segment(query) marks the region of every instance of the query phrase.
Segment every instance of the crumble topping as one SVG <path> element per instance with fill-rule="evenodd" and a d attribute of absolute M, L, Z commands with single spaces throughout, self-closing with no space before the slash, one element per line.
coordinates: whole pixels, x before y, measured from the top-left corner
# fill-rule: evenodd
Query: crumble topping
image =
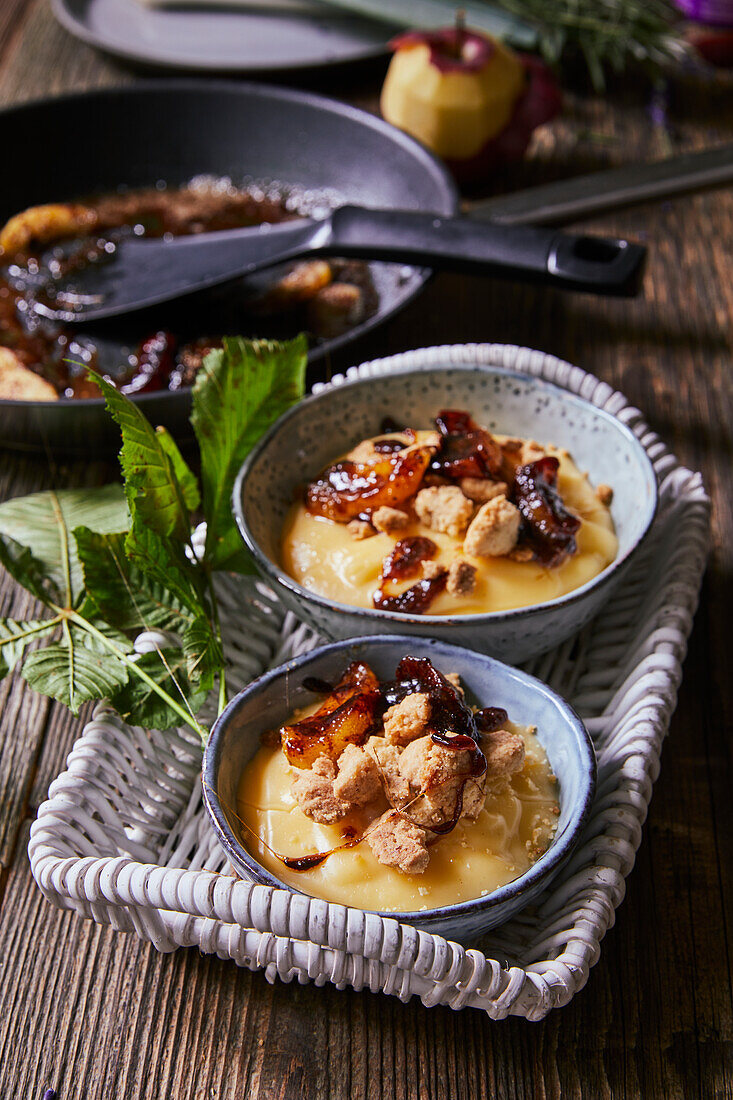
<path fill-rule="evenodd" d="M 377 531 L 389 534 L 405 529 L 409 523 L 409 516 L 404 511 L 387 506 L 381 506 L 372 513 L 371 521 Z"/>
<path fill-rule="evenodd" d="M 609 527 L 610 516 L 599 518 L 587 502 L 589 489 L 605 507 L 613 496 L 609 486 L 576 486 L 576 478 L 588 478 L 575 468 L 568 451 L 530 439 L 496 437 L 474 422 L 468 411 L 449 409 L 435 415 L 436 432 L 402 427 L 388 417 L 382 422 L 383 435 L 359 442 L 346 456 L 327 467 L 305 489 L 305 511 L 310 515 L 345 525 L 351 537 L 360 541 L 380 532 L 394 540 L 393 549 L 382 558 L 377 587 L 362 593 L 377 610 L 415 615 L 428 612 L 434 600 L 440 600 L 440 613 L 450 613 L 444 594 L 471 613 L 477 600 L 471 600 L 481 577 L 481 603 L 506 602 L 506 590 L 522 579 L 509 572 L 496 573 L 500 584 L 493 586 L 491 559 L 505 558 L 517 563 L 536 562 L 545 572 L 555 569 L 580 550 L 576 536 L 583 523 Z M 352 563 L 347 554 L 344 576 L 334 551 L 333 586 L 365 588 L 373 559 L 367 552 Z M 580 548 L 591 559 L 594 528 Z M 569 463 L 560 491 L 561 457 Z M 295 573 L 309 570 L 299 562 Z M 463 561 L 461 554 L 483 561 Z M 313 542 L 325 539 L 320 532 Z"/>
<path fill-rule="evenodd" d="M 376 534 L 376 531 L 370 522 L 357 519 L 353 519 L 347 525 L 347 529 L 355 540 L 361 540 L 369 538 Z"/>
<path fill-rule="evenodd" d="M 384 865 L 397 867 L 402 872 L 408 874 L 417 874 L 426 871 L 429 861 L 429 853 L 427 847 L 428 833 L 395 810 L 387 810 L 366 835 L 366 839 L 377 860 Z"/>
<path fill-rule="evenodd" d="M 282 749 L 292 765 L 292 792 L 302 813 L 324 826 L 342 822 L 348 847 L 365 839 L 378 861 L 409 874 L 421 874 L 428 866 L 431 847 L 460 822 L 475 822 L 484 808 L 488 790 L 495 796 L 525 764 L 524 737 L 502 727 L 508 720 L 506 710 L 491 706 L 478 711 L 468 705 L 457 673 L 442 674 L 425 658 L 407 657 L 400 661 L 393 681 L 381 682 L 365 662 L 352 662 L 335 686 L 324 685 L 328 693 L 320 708 L 280 728 Z M 342 739 L 338 726 L 349 712 L 364 713 L 367 703 L 373 718 L 357 741 Z M 304 753 L 311 767 L 301 767 L 287 753 L 303 739 L 312 739 L 314 752 Z M 322 690 L 316 680 L 313 691 Z"/>
<path fill-rule="evenodd" d="M 388 709 L 384 716 L 384 738 L 388 743 L 403 746 L 423 735 L 429 724 L 431 711 L 430 699 L 427 694 L 417 692 L 408 695 L 399 703 Z"/>
<path fill-rule="evenodd" d="M 461 559 L 456 559 L 451 564 L 448 571 L 446 590 L 452 596 L 466 596 L 472 594 L 476 585 L 477 570 L 475 566 Z"/>
<path fill-rule="evenodd" d="M 336 767 L 332 759 L 326 755 L 321 755 L 315 760 L 311 769 L 299 769 L 292 783 L 292 791 L 300 808 L 306 816 L 321 824 L 331 824 L 345 817 L 351 809 L 351 804 L 335 794 L 333 781 L 336 774 Z"/>
<path fill-rule="evenodd" d="M 473 556 L 501 556 L 507 554 L 515 548 L 518 540 L 521 516 L 517 507 L 505 498 L 503 494 L 482 505 L 471 523 L 464 540 L 464 551 Z"/>
<path fill-rule="evenodd" d="M 466 497 L 478 504 L 484 503 L 500 495 L 507 495 L 509 487 L 505 481 L 495 481 L 487 478 L 463 477 L 459 483 L 460 489 Z"/>
<path fill-rule="evenodd" d="M 458 538 L 463 535 L 473 513 L 473 504 L 457 486 L 432 486 L 419 491 L 415 499 L 415 511 L 424 524 L 432 529 Z"/>
<path fill-rule="evenodd" d="M 380 771 L 373 757 L 360 746 L 348 744 L 338 758 L 338 773 L 333 782 L 333 792 L 336 797 L 357 806 L 363 806 L 374 800 L 382 791 Z"/>

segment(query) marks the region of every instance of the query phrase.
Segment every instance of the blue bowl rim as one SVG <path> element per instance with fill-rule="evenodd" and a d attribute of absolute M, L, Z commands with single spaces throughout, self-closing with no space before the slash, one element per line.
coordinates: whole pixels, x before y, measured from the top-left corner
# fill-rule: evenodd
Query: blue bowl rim
<path fill-rule="evenodd" d="M 264 868 L 235 836 L 221 807 L 216 787 L 219 738 L 228 721 L 246 698 L 258 693 L 279 677 L 305 667 L 326 653 L 346 650 L 351 646 L 404 644 L 406 653 L 418 646 L 437 652 L 448 658 L 455 652 L 467 655 L 488 667 L 499 668 L 523 686 L 529 686 L 554 703 L 567 722 L 567 728 L 573 733 L 572 741 L 581 756 L 584 793 L 574 808 L 564 833 L 559 841 L 553 841 L 545 853 L 524 873 L 488 895 L 447 906 L 415 911 L 391 911 L 361 910 L 396 920 L 415 922 L 462 917 L 477 910 L 497 907 L 511 900 L 543 879 L 553 877 L 575 848 L 588 820 L 595 795 L 597 767 L 594 747 L 586 727 L 572 706 L 539 679 L 489 656 L 434 638 L 422 638 L 405 635 L 367 635 L 326 644 L 262 674 L 234 697 L 214 723 L 205 747 L 202 768 L 203 801 L 221 844 L 229 856 L 244 863 L 256 876 L 259 884 L 314 897 L 278 879 Z M 562 775 L 558 779 L 562 788 Z"/>
<path fill-rule="evenodd" d="M 370 376 L 363 378 L 348 378 L 337 386 L 308 395 L 284 413 L 258 441 L 238 471 L 233 487 L 231 501 L 235 521 L 243 542 L 253 556 L 258 567 L 271 581 L 289 591 L 296 599 L 314 603 L 329 612 L 362 617 L 373 621 L 375 629 L 385 618 L 400 623 L 415 625 L 457 623 L 505 623 L 536 612 L 567 606 L 580 600 L 592 590 L 606 584 L 644 543 L 652 526 L 658 508 L 658 480 L 652 463 L 644 447 L 627 425 L 611 413 L 553 383 L 536 376 L 490 364 L 449 364 L 426 367 L 400 366 L 390 373 L 397 375 L 419 375 L 448 372 L 501 374 L 529 383 L 605 420 L 631 443 L 646 470 L 650 495 L 645 526 L 638 539 L 599 573 L 581 586 L 565 594 L 543 602 L 506 610 L 470 614 L 413 616 L 405 613 L 380 610 L 341 603 L 302 586 L 286 573 L 261 550 L 249 527 L 242 505 L 244 485 L 254 465 L 283 425 L 306 406 L 341 391 L 345 387 L 368 387 L 380 382 L 384 376 Z"/>

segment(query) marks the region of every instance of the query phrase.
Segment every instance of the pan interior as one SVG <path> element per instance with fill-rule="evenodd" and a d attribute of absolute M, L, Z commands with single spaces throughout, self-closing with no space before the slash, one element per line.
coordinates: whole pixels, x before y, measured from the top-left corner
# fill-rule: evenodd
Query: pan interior
<path fill-rule="evenodd" d="M 0 221 L 31 205 L 156 184 L 180 185 L 201 174 L 231 178 L 235 184 L 281 182 L 330 207 L 344 201 L 369 206 L 454 212 L 457 204 L 455 191 L 444 169 L 416 143 L 372 116 L 317 95 L 251 84 L 224 84 L 190 80 L 145 82 L 126 88 L 62 97 L 0 112 L 0 143 L 19 152 L 0 199 Z M 92 331 L 106 369 L 151 331 L 183 325 L 188 336 L 232 331 L 246 335 L 287 335 L 261 329 L 245 311 L 241 289 L 229 288 L 156 309 L 143 316 L 98 326 Z M 62 401 L 46 404 L 29 415 L 15 415 L 28 403 L 0 402 L 0 444 L 22 447 L 48 445 L 86 451 L 103 424 L 102 401 Z M 422 287 L 430 271 L 391 264 L 374 264 L 370 266 L 380 302 L 372 316 L 341 337 L 318 344 L 311 359 L 327 356 L 333 348 L 350 343 L 405 305 Z M 159 420 L 175 430 L 184 423 L 188 396 L 184 391 L 154 395 Z M 71 422 L 85 422 L 81 433 L 68 431 Z M 81 407 L 96 409 L 97 423 Z M 38 438 L 39 425 L 45 430 L 46 442 Z M 64 429 L 55 432 L 54 423 L 62 421 Z"/>

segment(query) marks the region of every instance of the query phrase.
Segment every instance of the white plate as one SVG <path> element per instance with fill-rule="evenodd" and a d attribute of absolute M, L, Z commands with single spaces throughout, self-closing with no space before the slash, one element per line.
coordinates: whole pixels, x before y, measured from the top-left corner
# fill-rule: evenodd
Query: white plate
<path fill-rule="evenodd" d="M 90 45 L 129 61 L 168 68 L 202 71 L 236 71 L 248 73 L 318 67 L 373 58 L 385 53 L 390 28 L 352 15 L 313 14 L 313 6 L 304 2 L 302 15 L 292 0 L 270 13 L 260 10 L 240 10 L 225 3 L 212 8 L 147 6 L 139 0 L 52 0 L 52 9 L 57 19 L 71 34 Z"/>

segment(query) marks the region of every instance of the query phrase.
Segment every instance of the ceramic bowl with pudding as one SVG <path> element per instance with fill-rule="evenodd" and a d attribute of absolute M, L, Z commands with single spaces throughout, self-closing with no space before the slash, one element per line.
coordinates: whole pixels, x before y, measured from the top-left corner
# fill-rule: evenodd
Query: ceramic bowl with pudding
<path fill-rule="evenodd" d="M 610 413 L 544 380 L 496 367 L 452 364 L 448 348 L 445 364 L 422 369 L 407 367 L 371 377 L 353 377 L 310 396 L 282 417 L 249 455 L 236 480 L 232 502 L 240 532 L 262 575 L 272 583 L 286 604 L 328 638 L 347 638 L 369 631 L 404 632 L 456 642 L 515 664 L 555 646 L 584 626 L 610 597 L 649 529 L 656 510 L 656 476 L 646 452 L 630 430 Z"/>
<path fill-rule="evenodd" d="M 265 674 L 236 696 L 217 720 L 205 749 L 203 768 L 204 802 L 227 858 L 244 879 L 371 911 L 467 942 L 534 901 L 566 861 L 580 838 L 592 804 L 595 780 L 595 753 L 583 724 L 569 706 L 539 681 L 489 657 L 438 641 L 405 636 L 377 636 L 329 644 Z"/>

